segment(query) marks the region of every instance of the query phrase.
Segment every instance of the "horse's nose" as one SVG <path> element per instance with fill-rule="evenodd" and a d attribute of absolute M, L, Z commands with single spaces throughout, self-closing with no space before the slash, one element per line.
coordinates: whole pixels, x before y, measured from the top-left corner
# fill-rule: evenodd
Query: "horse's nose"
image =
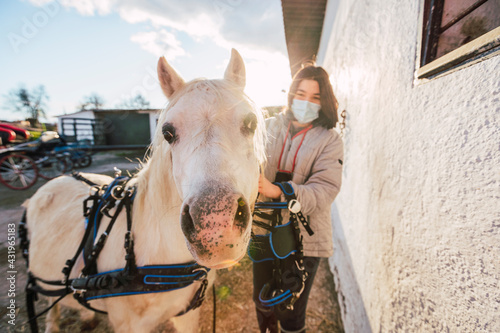
<path fill-rule="evenodd" d="M 224 197 L 215 199 L 212 197 L 202 197 L 191 200 L 187 200 L 182 209 L 181 218 L 181 227 L 184 234 L 189 242 L 193 243 L 200 232 L 207 231 L 218 233 L 224 233 L 224 230 L 232 230 L 241 233 L 247 229 L 251 219 L 251 211 L 246 199 L 240 194 L 234 193 Z"/>
<path fill-rule="evenodd" d="M 182 210 L 181 217 L 181 228 L 185 236 L 190 243 L 193 243 L 195 239 L 196 233 L 196 231 L 193 220 L 190 213 L 190 206 L 187 204 L 185 204 Z"/>
<path fill-rule="evenodd" d="M 243 230 L 247 228 L 248 224 L 251 219 L 251 213 L 250 208 L 247 202 L 244 197 L 239 197 L 237 201 L 238 203 L 238 207 L 235 215 L 234 222 L 234 226 Z"/>

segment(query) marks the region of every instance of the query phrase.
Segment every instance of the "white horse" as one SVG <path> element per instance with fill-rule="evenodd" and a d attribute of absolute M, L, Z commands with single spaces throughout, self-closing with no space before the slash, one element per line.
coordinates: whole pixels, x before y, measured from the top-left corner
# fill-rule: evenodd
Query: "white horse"
<path fill-rule="evenodd" d="M 243 61 L 237 50 L 232 50 L 231 58 L 222 80 L 196 80 L 186 84 L 162 56 L 157 64 L 160 86 L 170 103 L 160 116 L 149 159 L 138 174 L 131 182 L 138 187 L 133 205 L 133 232 L 137 265 L 163 265 L 189 262 L 195 259 L 199 264 L 216 269 L 232 266 L 244 256 L 250 236 L 252 207 L 257 195 L 259 166 L 264 157 L 263 146 L 265 131 L 261 113 L 243 92 L 245 84 L 245 70 Z M 82 202 L 89 194 L 89 186 L 69 176 L 63 176 L 48 183 L 39 189 L 26 205 L 30 244 L 29 270 L 36 276 L 46 280 L 63 279 L 61 269 L 76 251 L 84 232 L 84 220 L 82 216 Z M 179 317 L 173 317 L 187 307 L 200 284 L 194 283 L 188 287 L 168 292 L 107 298 L 91 301 L 91 306 L 107 311 L 110 322 L 116 332 L 148 332 L 170 318 L 179 332 L 191 332 L 197 329 L 199 308 Z M 99 272 L 123 268 L 125 264 L 123 242 L 126 229 L 126 214 L 122 211 L 97 262 Z M 47 315 L 45 331 L 58 331 L 59 310 L 56 305 Z M 82 320 L 93 319 L 93 313 L 81 307 L 70 295 L 59 304 L 83 309 Z M 89 180 L 101 184 L 109 184 L 112 180 L 109 176 L 84 174 Z M 71 278 L 77 277 L 83 265 L 81 257 L 73 268 Z M 98 234 L 104 230 L 110 220 L 104 217 Z M 39 282 L 46 290 L 51 287 Z"/>

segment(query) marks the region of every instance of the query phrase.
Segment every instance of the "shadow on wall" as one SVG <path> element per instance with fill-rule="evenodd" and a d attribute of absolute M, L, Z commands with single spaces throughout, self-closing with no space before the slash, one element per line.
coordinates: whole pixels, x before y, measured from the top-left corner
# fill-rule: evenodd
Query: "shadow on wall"
<path fill-rule="evenodd" d="M 361 295 L 359 287 L 352 264 L 352 259 L 346 243 L 344 232 L 337 206 L 334 201 L 332 205 L 332 211 L 331 215 L 333 230 L 334 254 L 329 260 L 330 268 L 333 274 L 338 295 L 338 301 L 341 309 L 345 332 L 371 333 L 372 331 L 363 301 Z"/>

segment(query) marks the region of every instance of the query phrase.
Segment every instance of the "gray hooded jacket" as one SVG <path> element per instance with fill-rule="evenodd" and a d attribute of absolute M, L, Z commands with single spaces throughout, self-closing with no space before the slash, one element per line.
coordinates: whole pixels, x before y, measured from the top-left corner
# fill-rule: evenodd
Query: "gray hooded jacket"
<path fill-rule="evenodd" d="M 331 206 L 341 187 L 343 155 L 343 142 L 338 133 L 332 129 L 328 130 L 322 127 L 314 127 L 307 131 L 304 138 L 303 130 L 292 137 L 289 133 L 284 147 L 280 167 L 278 164 L 287 132 L 288 122 L 284 113 L 280 113 L 275 117 L 266 120 L 268 139 L 266 146 L 267 163 L 264 169 L 264 176 L 273 183 L 278 169 L 292 171 L 292 166 L 295 158 L 295 166 L 291 183 L 302 209 L 302 213 L 308 218 L 311 227 L 314 232 L 312 237 L 300 225 L 303 238 L 304 256 L 321 257 L 329 257 L 333 255 L 333 249 L 331 215 Z M 289 215 L 287 210 L 282 210 L 284 222 L 288 221 Z M 259 199 L 265 201 L 269 200 L 261 195 Z"/>

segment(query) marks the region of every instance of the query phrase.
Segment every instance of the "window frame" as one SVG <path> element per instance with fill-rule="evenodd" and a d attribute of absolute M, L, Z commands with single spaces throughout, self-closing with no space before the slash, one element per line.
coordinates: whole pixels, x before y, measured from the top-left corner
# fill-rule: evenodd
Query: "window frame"
<path fill-rule="evenodd" d="M 421 0 L 419 11 L 419 28 L 417 48 L 416 67 L 416 72 L 415 74 L 416 80 L 424 80 L 431 79 L 445 75 L 500 54 L 500 26 L 444 55 L 422 66 L 422 48 L 426 47 L 424 39 L 424 26 L 426 17 L 430 14 L 425 11 L 430 10 L 426 5 L 426 0 Z"/>

